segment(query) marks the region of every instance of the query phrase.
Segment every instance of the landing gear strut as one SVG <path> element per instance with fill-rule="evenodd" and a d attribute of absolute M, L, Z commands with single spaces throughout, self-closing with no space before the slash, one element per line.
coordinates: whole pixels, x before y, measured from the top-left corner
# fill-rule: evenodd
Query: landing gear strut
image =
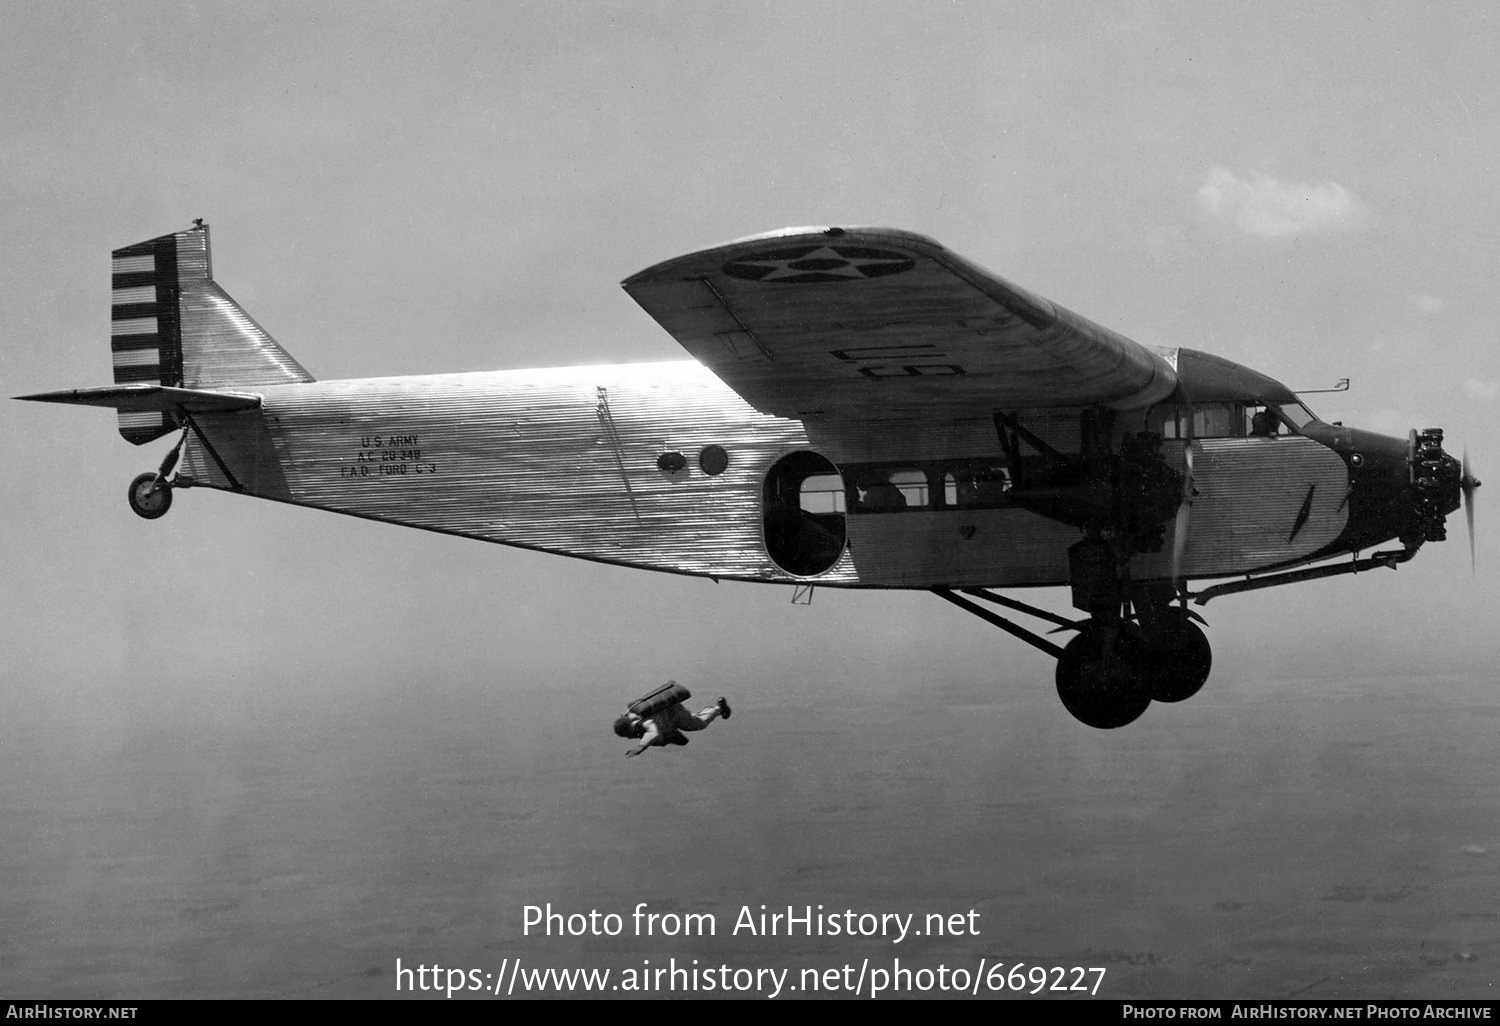
<path fill-rule="evenodd" d="M 1064 455 L 1003 411 L 993 415 L 1000 442 L 1013 474 L 1010 501 L 1041 516 L 1080 527 L 1084 536 L 1067 550 L 1073 606 L 1088 617 L 1075 622 L 979 588 L 962 588 L 964 594 L 1046 619 L 1079 633 L 1063 649 L 944 587 L 933 590 L 942 597 L 1057 658 L 1056 687 L 1063 704 L 1075 718 L 1098 729 L 1115 729 L 1138 719 L 1153 701 L 1180 702 L 1198 692 L 1212 668 L 1210 645 L 1185 605 L 1188 592 L 1179 588 L 1188 509 L 1196 492 L 1192 470 L 1193 438 L 1186 435 L 1185 473 L 1174 469 L 1163 456 L 1163 435 L 1155 432 L 1118 432 L 1111 409 L 1083 409 L 1079 424 L 1080 449 L 1076 456 Z M 1135 556 L 1163 550 L 1167 522 L 1175 522 L 1171 581 L 1143 584 L 1131 581 L 1128 567 Z M 1020 442 L 1025 441 L 1037 455 L 1022 457 Z M 1176 402 L 1190 404 L 1180 388 Z"/>
<path fill-rule="evenodd" d="M 1097 729 L 1116 729 L 1137 720 L 1153 702 L 1178 703 L 1195 695 L 1207 680 L 1212 666 L 1211 646 L 1192 613 L 1172 603 L 1170 585 L 1136 586 L 1121 589 L 1129 595 L 1093 612 L 1088 619 L 1074 621 L 984 589 L 964 588 L 961 593 L 1059 624 L 1059 629 L 1078 632 L 1064 648 L 944 587 L 933 589 L 937 595 L 1057 658 L 1056 689 L 1065 709 L 1080 722 Z"/>
<path fill-rule="evenodd" d="M 1153 697 L 1151 655 L 1159 640 L 1152 616 L 1149 641 L 1145 624 L 1130 619 L 1124 565 L 1132 547 L 1119 537 L 1107 537 L 1100 529 L 1093 529 L 1068 551 L 1073 604 L 1090 615 L 1080 626 L 1080 633 L 1063 651 L 1056 670 L 1057 691 L 1064 705 L 1075 718 L 1098 729 L 1114 729 L 1134 721 L 1145 712 Z"/>

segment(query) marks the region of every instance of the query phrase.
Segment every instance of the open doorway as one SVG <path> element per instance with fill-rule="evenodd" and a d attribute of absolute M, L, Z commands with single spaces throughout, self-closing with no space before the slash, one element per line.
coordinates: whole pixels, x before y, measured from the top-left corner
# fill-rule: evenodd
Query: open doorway
<path fill-rule="evenodd" d="M 841 556 L 847 540 L 844 507 L 845 499 L 842 478 L 832 462 L 815 452 L 800 451 L 787 455 L 775 463 L 766 476 L 763 488 L 764 535 L 767 552 L 778 567 L 796 576 L 814 576 L 831 568 Z"/>

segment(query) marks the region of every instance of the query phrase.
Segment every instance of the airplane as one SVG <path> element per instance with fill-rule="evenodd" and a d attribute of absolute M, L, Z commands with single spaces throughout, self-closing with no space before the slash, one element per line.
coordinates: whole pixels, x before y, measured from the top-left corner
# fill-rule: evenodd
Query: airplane
<path fill-rule="evenodd" d="M 136 446 L 179 433 L 159 468 L 129 483 L 129 507 L 145 519 L 165 515 L 176 491 L 205 487 L 513 546 L 656 571 L 797 586 L 927 590 L 1057 659 L 1055 686 L 1066 710 L 1085 725 L 1109 730 L 1133 722 L 1154 702 L 1181 702 L 1200 690 L 1212 670 L 1211 648 L 1190 601 L 1401 564 L 1446 534 L 1446 517 L 1465 505 L 1472 549 L 1474 478 L 1467 463 L 1444 453 L 1439 428 L 1392 437 L 1320 421 L 1289 387 L 1255 370 L 1195 349 L 1144 346 L 981 268 L 922 235 L 885 228 L 798 227 L 752 236 L 659 263 L 624 280 L 623 289 L 693 357 L 680 362 L 317 381 L 213 280 L 208 225 L 195 226 L 113 251 L 111 340 L 114 385 L 16 397 L 115 408 L 121 435 Z M 1044 610 L 998 590 L 1068 586 L 1077 619 Z M 993 608 L 1034 616 L 1073 637 L 1063 646 Z M 1235 578 L 1192 591 L 1193 582 Z"/>

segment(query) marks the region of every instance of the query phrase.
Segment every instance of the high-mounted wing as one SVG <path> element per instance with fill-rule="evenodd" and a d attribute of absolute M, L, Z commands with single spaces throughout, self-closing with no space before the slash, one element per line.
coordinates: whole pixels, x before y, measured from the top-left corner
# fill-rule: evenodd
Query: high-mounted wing
<path fill-rule="evenodd" d="M 921 235 L 888 229 L 793 228 L 745 239 L 664 262 L 624 280 L 623 288 L 694 356 L 761 412 L 794 418 L 867 419 L 936 414 L 987 416 L 997 409 L 1094 404 L 1136 409 L 1167 397 L 1176 387 L 1176 374 L 1168 360 L 1129 339 L 1005 281 Z"/>

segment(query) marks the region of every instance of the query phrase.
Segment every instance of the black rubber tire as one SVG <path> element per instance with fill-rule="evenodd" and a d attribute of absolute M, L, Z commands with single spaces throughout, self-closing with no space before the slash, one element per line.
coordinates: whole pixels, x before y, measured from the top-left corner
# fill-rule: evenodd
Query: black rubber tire
<path fill-rule="evenodd" d="M 157 483 L 158 474 L 148 472 L 137 476 L 131 483 L 128 490 L 127 497 L 131 510 L 144 519 L 156 519 L 165 515 L 171 507 L 172 497 L 172 487 L 164 481 Z"/>
<path fill-rule="evenodd" d="M 1056 679 L 1058 695 L 1067 711 L 1081 722 L 1097 729 L 1118 729 L 1138 719 L 1151 704 L 1151 691 L 1142 673 L 1141 645 L 1134 628 L 1123 626 L 1115 633 L 1115 652 L 1105 652 L 1106 631 L 1095 627 L 1087 628 L 1066 646 L 1058 661 Z"/>
<path fill-rule="evenodd" d="M 1209 677 L 1212 666 L 1211 646 L 1205 634 L 1196 624 L 1182 615 L 1155 639 L 1155 643 L 1145 649 L 1145 671 L 1153 701 L 1168 703 L 1180 702 L 1192 697 L 1200 690 Z"/>

